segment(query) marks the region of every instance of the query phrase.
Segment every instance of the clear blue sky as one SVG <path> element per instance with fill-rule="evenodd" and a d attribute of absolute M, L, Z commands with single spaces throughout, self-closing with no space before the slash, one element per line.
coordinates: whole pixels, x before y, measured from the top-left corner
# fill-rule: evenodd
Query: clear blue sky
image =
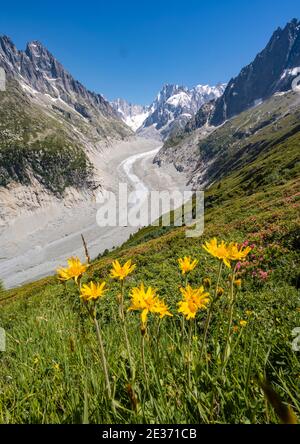
<path fill-rule="evenodd" d="M 191 86 L 201 83 L 213 84 L 228 81 L 264 47 L 274 30 L 294 17 L 300 18 L 300 0 L 290 0 L 138 0 L 58 1 L 26 1 L 2 1 L 0 8 L 0 34 L 8 34 L 20 49 L 24 48 L 27 41 L 40 40 L 63 64 L 73 75 L 90 89 L 103 94 L 109 99 L 123 97 L 130 101 L 145 104 L 150 103 L 164 83 L 176 83 Z"/>

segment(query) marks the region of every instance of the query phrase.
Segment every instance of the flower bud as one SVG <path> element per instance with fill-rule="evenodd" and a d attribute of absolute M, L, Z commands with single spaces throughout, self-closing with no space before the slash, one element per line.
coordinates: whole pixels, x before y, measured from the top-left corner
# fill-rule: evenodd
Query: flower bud
<path fill-rule="evenodd" d="M 209 278 L 203 278 L 203 286 L 208 289 L 211 287 L 211 279 Z"/>

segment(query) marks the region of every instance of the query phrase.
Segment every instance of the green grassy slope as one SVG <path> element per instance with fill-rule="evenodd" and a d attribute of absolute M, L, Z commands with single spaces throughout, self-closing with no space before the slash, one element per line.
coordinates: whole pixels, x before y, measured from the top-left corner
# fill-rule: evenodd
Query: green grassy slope
<path fill-rule="evenodd" d="M 7 351 L 1 354 L 0 385 L 0 422 L 89 422 L 230 423 L 271 423 L 280 421 L 271 406 L 266 404 L 257 379 L 266 377 L 285 403 L 291 406 L 300 419 L 299 383 L 300 377 L 299 352 L 292 351 L 293 329 L 300 326 L 299 269 L 300 222 L 299 217 L 299 166 L 298 160 L 300 133 L 292 133 L 282 141 L 278 133 L 274 134 L 274 144 L 234 170 L 214 183 L 206 193 L 205 232 L 201 238 L 185 238 L 185 228 L 149 227 L 141 230 L 122 246 L 96 260 L 92 265 L 85 279 L 107 280 L 110 289 L 100 304 L 99 321 L 103 331 L 116 400 L 122 405 L 115 414 L 106 403 L 104 393 L 104 380 L 92 324 L 79 307 L 76 287 L 70 283 L 66 289 L 53 277 L 2 293 L 0 307 L 0 323 L 7 331 Z M 200 285 L 204 277 L 210 277 L 215 287 L 218 262 L 203 251 L 201 244 L 213 236 L 230 241 L 249 241 L 253 249 L 246 266 L 241 269 L 242 288 L 238 291 L 233 321 L 236 328 L 232 341 L 232 353 L 225 374 L 220 376 L 220 353 L 224 346 L 229 307 L 228 303 L 230 271 L 224 270 L 220 284 L 224 289 L 224 294 L 214 312 L 208 339 L 206 359 L 199 359 L 199 345 L 202 339 L 206 313 L 200 313 L 193 337 L 192 390 L 187 386 L 188 336 L 182 335 L 181 316 L 175 312 L 180 297 L 179 287 L 183 281 L 178 269 L 177 258 L 188 254 L 199 259 L 199 264 L 189 277 L 191 285 Z M 163 320 L 158 333 L 156 321 L 151 318 L 146 343 L 146 359 L 151 396 L 146 391 L 142 368 L 138 314 L 130 312 L 127 316 L 129 337 L 137 373 L 135 389 L 140 405 L 138 412 L 131 411 L 128 390 L 128 361 L 124 347 L 122 330 L 118 317 L 118 285 L 108 278 L 111 261 L 116 258 L 124 261 L 131 258 L 138 266 L 126 285 L 126 303 L 128 307 L 128 288 L 142 281 L 159 289 L 160 295 L 170 306 L 175 317 Z M 248 319 L 248 325 L 242 330 L 239 326 L 239 321 Z"/>

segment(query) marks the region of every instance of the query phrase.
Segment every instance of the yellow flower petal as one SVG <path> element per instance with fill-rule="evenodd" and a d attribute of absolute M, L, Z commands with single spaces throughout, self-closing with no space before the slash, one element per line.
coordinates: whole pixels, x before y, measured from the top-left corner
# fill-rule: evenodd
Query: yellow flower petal
<path fill-rule="evenodd" d="M 209 297 L 209 293 L 205 292 L 204 287 L 202 286 L 198 288 L 194 289 L 189 285 L 185 288 L 180 288 L 183 298 L 183 300 L 178 303 L 179 307 L 179 313 L 182 313 L 188 320 L 196 317 L 197 312 L 202 309 L 206 309 L 210 301 Z"/>
<path fill-rule="evenodd" d="M 183 275 L 193 270 L 197 265 L 199 261 L 195 259 L 193 260 L 192 261 L 191 257 L 183 257 L 185 258 L 180 258 L 178 259 L 178 263 Z"/>
<path fill-rule="evenodd" d="M 141 316 L 141 320 L 143 324 L 146 324 L 147 318 L 147 317 L 149 310 L 146 308 L 142 311 Z"/>
<path fill-rule="evenodd" d="M 85 273 L 88 267 L 88 264 L 82 264 L 79 258 L 75 257 L 74 257 L 67 259 L 68 267 L 66 268 L 60 268 L 57 270 L 58 278 L 63 281 L 68 281 L 66 280 L 74 279 L 77 284 L 78 279 Z"/>
<path fill-rule="evenodd" d="M 90 282 L 89 284 L 84 284 L 81 289 L 81 293 L 80 297 L 85 301 L 91 301 L 91 300 L 95 301 L 102 297 L 107 290 L 105 288 L 106 284 L 105 282 L 99 283 Z"/>
<path fill-rule="evenodd" d="M 140 287 L 135 287 L 131 290 L 130 294 L 131 298 L 131 305 L 128 310 L 132 311 L 142 311 L 141 315 L 142 323 L 145 324 L 148 314 L 151 313 L 159 314 L 161 318 L 168 316 L 172 316 L 168 308 L 164 302 L 160 300 L 156 292 L 156 290 L 149 286 L 146 290 L 143 283 L 141 283 Z"/>
<path fill-rule="evenodd" d="M 133 272 L 136 267 L 135 263 L 132 266 L 132 262 L 133 261 L 129 260 L 122 266 L 118 260 L 115 260 L 112 264 L 112 268 L 110 272 L 110 276 L 113 278 L 119 279 L 120 280 L 124 280 L 129 274 Z"/>

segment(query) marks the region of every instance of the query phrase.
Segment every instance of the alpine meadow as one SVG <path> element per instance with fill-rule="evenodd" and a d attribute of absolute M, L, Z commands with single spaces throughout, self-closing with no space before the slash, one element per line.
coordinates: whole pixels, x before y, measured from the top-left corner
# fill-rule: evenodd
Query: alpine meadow
<path fill-rule="evenodd" d="M 300 264 L 300 20 L 294 19 L 275 31 L 262 51 L 231 80 L 192 85 L 164 84 L 154 101 L 147 105 L 118 98 L 111 100 L 78 82 L 40 41 L 34 40 L 22 51 L 5 35 L 0 36 L 0 68 L 5 77 L 5 84 L 0 93 L 0 424 L 298 424 L 300 420 Z M 169 224 L 164 223 L 164 211 L 152 225 L 99 226 L 97 212 L 108 196 L 117 195 L 119 183 L 125 183 L 132 195 L 127 208 L 140 208 L 153 191 L 204 191 L 204 229 L 201 236 L 188 236 L 198 216 L 193 198 L 190 203 L 193 220 L 192 226 L 185 221 L 184 212 L 178 224 L 176 204 L 168 210 Z"/>

